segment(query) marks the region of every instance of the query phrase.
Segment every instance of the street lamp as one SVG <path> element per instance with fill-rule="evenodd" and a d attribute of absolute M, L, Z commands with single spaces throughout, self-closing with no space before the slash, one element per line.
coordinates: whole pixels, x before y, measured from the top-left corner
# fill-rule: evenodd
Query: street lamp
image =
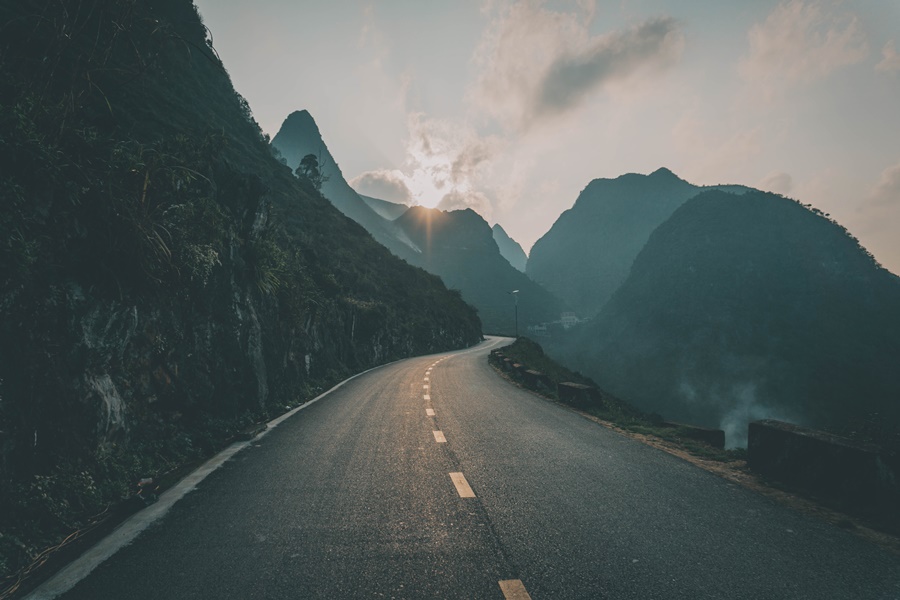
<path fill-rule="evenodd" d="M 519 290 L 508 291 L 508 293 L 514 296 L 515 302 L 515 336 L 518 340 L 518 309 L 517 311 L 518 303 L 518 296 Z"/>

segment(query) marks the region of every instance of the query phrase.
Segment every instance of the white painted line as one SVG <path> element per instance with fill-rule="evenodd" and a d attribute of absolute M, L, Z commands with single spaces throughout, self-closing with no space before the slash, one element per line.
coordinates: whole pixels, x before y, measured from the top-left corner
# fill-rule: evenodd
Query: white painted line
<path fill-rule="evenodd" d="M 428 390 L 430 386 L 428 384 L 424 384 L 426 385 L 423 385 L 423 389 Z"/>
<path fill-rule="evenodd" d="M 125 546 L 129 544 L 149 526 L 163 517 L 173 505 L 188 493 L 194 490 L 200 482 L 236 454 L 265 436 L 284 421 L 327 396 L 350 381 L 372 371 L 383 368 L 400 361 L 394 361 L 367 370 L 350 377 L 313 399 L 268 422 L 266 429 L 251 440 L 235 443 L 220 452 L 161 495 L 157 502 L 133 515 L 122 523 L 110 534 L 26 596 L 24 600 L 52 600 L 66 593 L 87 576 L 97 567 Z"/>
<path fill-rule="evenodd" d="M 186 494 L 191 491 L 208 475 L 240 451 L 266 435 L 281 423 L 301 410 L 305 409 L 327 396 L 350 381 L 372 371 L 383 368 L 400 361 L 393 361 L 367 370 L 350 377 L 313 399 L 280 416 L 267 423 L 268 428 L 251 441 L 235 443 L 212 458 L 177 484 L 162 494 L 157 502 L 137 513 L 125 521 L 116 529 L 89 550 L 30 593 L 24 600 L 51 600 L 69 591 L 99 565 L 133 540 L 151 524 L 164 516 L 171 507 Z M 465 354 L 480 348 L 483 344 L 485 349 L 497 344 L 500 340 L 492 340 L 491 344 L 482 342 L 458 354 Z M 443 358 L 431 364 L 437 365 Z M 425 394 L 425 399 L 430 400 L 429 396 Z"/>
<path fill-rule="evenodd" d="M 532 600 L 521 580 L 505 580 L 499 581 L 499 585 L 503 593 L 506 600 Z"/>
<path fill-rule="evenodd" d="M 424 400 L 431 400 L 431 398 L 429 394 L 425 394 L 424 396 Z"/>
<path fill-rule="evenodd" d="M 435 416 L 435 412 L 433 409 L 429 408 L 427 408 L 426 411 L 426 415 L 429 416 Z"/>
<path fill-rule="evenodd" d="M 454 485 L 458 493 L 461 498 L 474 498 L 475 496 L 474 492 L 470 486 L 462 473 L 457 472 L 449 474 Z"/>
<path fill-rule="evenodd" d="M 427 375 L 424 379 L 424 381 L 428 381 L 430 380 L 428 376 Z"/>
<path fill-rule="evenodd" d="M 433 430 L 433 434 L 436 442 L 441 443 L 446 443 L 446 439 L 442 431 L 437 430 Z"/>

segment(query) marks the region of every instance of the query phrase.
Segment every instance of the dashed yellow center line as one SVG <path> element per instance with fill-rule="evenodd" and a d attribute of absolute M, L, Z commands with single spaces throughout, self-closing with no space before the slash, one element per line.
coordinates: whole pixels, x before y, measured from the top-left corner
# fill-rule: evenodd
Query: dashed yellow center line
<path fill-rule="evenodd" d="M 426 415 L 429 416 L 435 416 L 435 412 L 433 409 L 429 408 L 427 408 L 426 411 Z"/>
<path fill-rule="evenodd" d="M 472 498 L 476 497 L 474 492 L 470 486 L 462 473 L 456 472 L 458 473 L 449 473 L 452 481 L 458 493 L 461 498 Z"/>
<path fill-rule="evenodd" d="M 498 582 L 506 600 L 532 600 L 521 580 L 503 580 Z"/>
<path fill-rule="evenodd" d="M 446 439 L 442 431 L 436 430 L 434 430 L 433 433 L 436 443 L 446 443 Z"/>

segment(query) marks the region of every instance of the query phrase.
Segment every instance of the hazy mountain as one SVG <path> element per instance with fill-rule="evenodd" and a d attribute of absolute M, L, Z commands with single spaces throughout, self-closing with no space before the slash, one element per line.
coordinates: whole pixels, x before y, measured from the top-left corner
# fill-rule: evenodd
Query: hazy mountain
<path fill-rule="evenodd" d="M 727 429 L 732 443 L 742 441 L 747 420 L 772 417 L 813 426 L 840 426 L 871 414 L 877 424 L 898 424 L 900 413 L 900 280 L 877 264 L 841 226 L 791 200 L 776 195 L 753 191 L 739 196 L 711 190 L 688 201 L 655 230 L 634 262 L 630 275 L 593 322 L 577 331 L 571 339 L 555 340 L 551 351 L 594 378 L 601 386 L 647 410 L 657 411 L 667 417 Z"/>
<path fill-rule="evenodd" d="M 548 292 L 512 266 L 500 253 L 490 226 L 479 214 L 470 209 L 446 212 L 422 207 L 412 207 L 395 221 L 422 251 L 421 267 L 440 276 L 448 287 L 461 291 L 463 299 L 477 308 L 486 332 L 499 332 L 512 333 L 514 328 L 514 298 L 508 292 L 519 289 L 519 330 L 524 333 L 526 325 L 559 319 L 560 302 Z"/>
<path fill-rule="evenodd" d="M 360 194 L 359 196 L 368 206 L 385 219 L 392 221 L 404 213 L 409 207 L 409 205 L 398 203 L 388 201 Z"/>
<path fill-rule="evenodd" d="M 271 143 L 291 169 L 296 169 L 303 157 L 310 153 L 318 157 L 321 172 L 328 178 L 321 187 L 321 193 L 344 214 L 361 225 L 379 242 L 398 256 L 412 262 L 418 252 L 392 224 L 349 186 L 336 161 L 328 149 L 313 118 L 307 110 L 292 112 L 285 120 Z"/>
<path fill-rule="evenodd" d="M 582 191 L 572 208 L 562 213 L 547 233 L 535 243 L 529 255 L 526 272 L 533 279 L 555 294 L 582 316 L 593 316 L 627 277 L 632 263 L 656 227 L 662 223 L 683 203 L 704 189 L 684 181 L 664 167 L 649 175 L 627 174 L 614 179 L 595 179 Z M 729 186 L 729 191 L 749 190 L 741 186 Z"/>
<path fill-rule="evenodd" d="M 526 265 L 528 258 L 519 243 L 512 239 L 498 223 L 492 227 L 492 234 L 502 256 L 515 268 L 522 273 L 526 272 Z"/>
<path fill-rule="evenodd" d="M 409 207 L 357 194 L 345 181 L 334 159 L 328 151 L 312 118 L 305 110 L 290 114 L 271 143 L 290 165 L 297 165 L 305 154 L 319 155 L 329 178 L 322 187 L 323 195 L 371 232 L 374 238 L 410 263 L 440 277 L 448 287 L 460 291 L 464 300 L 477 309 L 485 331 L 510 333 L 514 331 L 514 298 L 507 293 L 519 288 L 519 323 L 523 332 L 526 325 L 559 319 L 560 303 L 557 299 L 512 266 L 501 254 L 490 227 L 484 219 L 472 210 L 446 212 L 422 207 Z"/>
<path fill-rule="evenodd" d="M 261 421 L 310 398 L 351 373 L 416 353 L 430 353 L 471 345 L 481 338 L 476 313 L 435 277 L 396 258 L 273 157 L 268 143 L 208 42 L 207 32 L 190 0 L 43 2 L 29 1 L 0 3 L 0 35 L 0 330 L 0 580 L 33 561 L 35 555 L 135 491 L 134 482 L 208 455 L 248 424 Z"/>

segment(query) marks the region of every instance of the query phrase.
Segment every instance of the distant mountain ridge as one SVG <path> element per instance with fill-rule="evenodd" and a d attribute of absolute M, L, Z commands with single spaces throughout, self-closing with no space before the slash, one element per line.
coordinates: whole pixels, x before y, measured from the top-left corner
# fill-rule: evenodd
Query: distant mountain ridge
<path fill-rule="evenodd" d="M 382 217 L 391 221 L 397 218 L 410 208 L 409 205 L 392 202 L 381 199 L 359 194 L 359 197 L 371 208 Z"/>
<path fill-rule="evenodd" d="M 515 299 L 509 293 L 518 289 L 519 331 L 524 332 L 527 325 L 558 320 L 561 309 L 560 301 L 521 272 L 515 269 L 501 256 L 490 226 L 479 214 L 470 209 L 446 212 L 418 206 L 410 208 L 395 222 L 422 251 L 420 259 L 423 268 L 440 276 L 448 287 L 461 290 L 464 298 L 476 307 L 486 331 L 512 333 L 515 326 Z"/>
<path fill-rule="evenodd" d="M 518 271 L 525 273 L 528 258 L 521 246 L 513 239 L 509 236 L 498 222 L 492 228 L 493 237 L 498 246 L 501 255 Z"/>
<path fill-rule="evenodd" d="M 868 417 L 886 424 L 900 425 L 900 307 L 900 280 L 884 269 L 842 227 L 787 198 L 754 190 L 739 196 L 710 190 L 685 202 L 652 235 L 635 260 L 628 277 L 591 323 L 549 345 L 552 353 L 595 379 L 601 385 L 646 410 L 658 411 L 666 417 L 726 429 L 732 444 L 741 444 L 748 420 L 771 417 L 817 427 L 842 427 Z"/>
<path fill-rule="evenodd" d="M 563 212 L 547 233 L 534 244 L 529 255 L 526 272 L 533 279 L 555 294 L 583 317 L 593 317 L 627 277 L 633 261 L 649 238 L 652 231 L 670 217 L 679 206 L 705 189 L 717 189 L 719 186 L 699 187 L 682 180 L 665 167 L 648 175 L 626 174 L 614 179 L 595 179 L 581 192 L 572 208 Z M 742 186 L 727 186 L 733 192 L 750 190 Z"/>
<path fill-rule="evenodd" d="M 463 299 L 477 309 L 485 331 L 511 334 L 514 330 L 515 300 L 508 292 L 519 288 L 519 323 L 523 331 L 529 325 L 558 319 L 561 306 L 559 300 L 510 264 L 501 254 L 492 229 L 480 215 L 471 210 L 445 212 L 418 206 L 408 207 L 375 198 L 361 196 L 350 187 L 327 148 L 311 115 L 306 111 L 296 111 L 287 118 L 272 143 L 290 167 L 295 168 L 306 153 L 321 156 L 324 171 L 329 178 L 322 187 L 322 195 L 371 233 L 374 238 L 406 261 L 442 278 L 447 287 L 460 290 Z"/>

